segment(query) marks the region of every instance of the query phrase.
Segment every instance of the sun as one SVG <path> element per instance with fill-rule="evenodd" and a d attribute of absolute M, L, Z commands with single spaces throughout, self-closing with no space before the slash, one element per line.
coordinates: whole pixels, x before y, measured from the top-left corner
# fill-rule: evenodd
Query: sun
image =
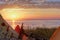
<path fill-rule="evenodd" d="M 5 20 L 8 20 L 12 22 L 12 26 L 14 30 L 16 23 L 15 25 L 15 21 L 19 20 L 23 20 L 24 16 L 24 14 L 22 10 L 23 10 L 25 9 L 17 8 L 6 8 L 4 9 L 3 10 L 2 8 L 1 13 Z"/>
<path fill-rule="evenodd" d="M 22 11 L 23 10 L 25 9 L 15 8 L 7 8 L 5 9 L 4 9 L 0 12 L 3 13 L 3 17 L 7 18 L 5 19 L 14 20 L 19 20 L 24 18 L 24 15 Z"/>
<path fill-rule="evenodd" d="M 18 15 L 11 15 L 11 17 L 15 19 L 17 16 Z"/>
<path fill-rule="evenodd" d="M 10 13 L 6 15 L 11 15 L 9 16 L 7 17 L 10 18 L 12 20 L 16 20 L 20 18 L 18 14 L 19 13 Z"/>

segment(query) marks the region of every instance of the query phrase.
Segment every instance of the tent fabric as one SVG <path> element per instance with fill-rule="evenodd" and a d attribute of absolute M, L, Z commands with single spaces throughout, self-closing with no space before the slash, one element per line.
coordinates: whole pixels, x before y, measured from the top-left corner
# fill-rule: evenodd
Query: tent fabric
<path fill-rule="evenodd" d="M 16 39 L 18 36 L 17 32 L 13 30 L 13 29 L 3 18 L 1 14 L 0 15 L 0 40 L 4 40 L 2 39 L 6 40 L 4 39 L 10 39 L 12 32 L 13 34 L 13 35 Z"/>
<path fill-rule="evenodd" d="M 51 40 L 60 40 L 60 27 L 55 30 L 57 31 L 55 31 L 50 39 Z"/>
<path fill-rule="evenodd" d="M 23 35 L 22 40 L 29 40 L 29 38 L 25 35 Z"/>
<path fill-rule="evenodd" d="M 19 38 L 20 39 L 21 38 L 23 40 L 28 40 L 28 36 L 26 36 L 26 34 L 23 28 L 23 24 L 22 22 L 21 28 L 18 24 L 15 29 L 15 30 L 19 35 L 18 39 Z"/>
<path fill-rule="evenodd" d="M 5 21 L 1 15 L 0 16 L 0 40 L 19 40 L 18 37 L 22 37 L 21 38 L 19 38 L 24 40 L 26 38 L 27 40 L 27 36 L 23 33 L 25 33 L 23 27 L 23 22 L 20 29 L 19 25 L 16 26 L 15 30 L 13 30 L 13 28 Z"/>
<path fill-rule="evenodd" d="M 18 24 L 15 29 L 15 30 L 19 35 L 20 31 L 20 26 Z"/>

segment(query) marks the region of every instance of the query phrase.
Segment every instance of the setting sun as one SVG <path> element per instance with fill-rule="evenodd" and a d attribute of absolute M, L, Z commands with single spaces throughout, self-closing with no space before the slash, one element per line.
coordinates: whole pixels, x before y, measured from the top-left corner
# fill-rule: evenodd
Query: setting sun
<path fill-rule="evenodd" d="M 52 8 L 48 9 L 43 9 L 33 8 L 31 9 L 27 8 L 29 9 L 17 8 L 5 8 L 1 10 L 1 13 L 3 17 L 7 20 L 23 20 L 36 19 L 59 19 L 60 18 L 59 14 L 60 16 L 60 9 L 56 9 Z"/>
<path fill-rule="evenodd" d="M 22 9 L 10 8 L 12 9 L 8 8 L 10 9 L 4 9 L 0 12 L 4 13 L 4 16 L 7 18 L 5 19 L 16 20 L 24 18 L 24 13 L 23 15 L 21 10 L 24 10 Z M 7 14 L 6 15 L 6 13 L 7 13 Z"/>

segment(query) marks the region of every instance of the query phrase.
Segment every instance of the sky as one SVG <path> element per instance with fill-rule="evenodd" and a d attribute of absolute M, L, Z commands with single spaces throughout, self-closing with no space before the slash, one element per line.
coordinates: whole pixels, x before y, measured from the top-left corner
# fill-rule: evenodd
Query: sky
<path fill-rule="evenodd" d="M 8 20 L 32 20 L 36 19 L 34 20 L 45 19 L 60 19 L 60 9 L 48 8 L 50 9 L 40 9 L 36 8 L 30 9 L 32 8 L 28 9 L 18 8 L 9 8 L 1 10 L 1 13 L 4 18 Z"/>
<path fill-rule="evenodd" d="M 19 6 L 21 8 L 60 8 L 60 0 L 0 0 L 0 6 L 1 8 L 0 9 L 4 8 L 8 8 L 12 6 L 12 7 Z"/>
<path fill-rule="evenodd" d="M 13 22 L 12 25 L 15 26 L 14 23 L 14 22 L 18 20 L 18 21 L 23 20 L 43 20 L 41 19 L 45 20 L 49 20 L 47 19 L 52 20 L 52 19 L 55 20 L 60 20 L 60 0 L 0 0 L 0 13 L 3 17 L 5 20 L 12 21 Z"/>
<path fill-rule="evenodd" d="M 60 0 L 46 0 L 49 1 L 53 1 L 57 2 L 58 1 L 59 3 Z"/>
<path fill-rule="evenodd" d="M 53 2 L 59 2 L 60 0 L 31 0 L 31 1 L 27 0 L 24 1 L 24 0 L 15 1 L 17 0 L 9 1 L 9 0 L 2 0 L 2 3 L 1 0 L 0 0 L 0 11 L 2 15 L 6 20 L 34 20 L 34 19 L 37 20 L 38 19 L 39 20 L 39 19 L 60 19 L 60 6 L 59 6 L 60 4 L 59 5 L 58 4 L 56 5 L 52 3 L 53 5 L 47 3 L 49 6 L 43 5 L 43 4 L 46 4 L 44 3 L 46 1 L 46 2 L 50 2 L 53 1 Z M 31 7 L 31 5 L 30 5 L 31 3 L 36 6 L 32 6 L 33 8 L 30 8 Z M 42 3 L 42 5 L 39 6 L 37 6 L 38 4 Z M 37 6 L 37 8 L 34 7 Z M 13 3 L 15 2 L 16 4 Z M 7 3 L 6 5 L 5 3 Z M 28 5 L 26 5 L 27 3 Z M 26 7 L 25 9 L 24 7 Z M 43 8 L 44 6 L 45 8 Z M 34 4 L 37 4 L 37 5 Z M 20 5 L 20 4 L 22 4 Z M 24 5 L 22 6 L 22 5 Z M 21 8 L 21 7 L 23 7 Z M 38 8 L 38 7 L 40 7 Z M 52 7 L 50 8 L 50 7 Z M 9 1 L 9 2 L 8 1 Z M 21 3 L 20 3 L 21 2 Z M 12 3 L 12 4 L 11 4 Z M 3 4 L 4 4 L 4 5 Z"/>

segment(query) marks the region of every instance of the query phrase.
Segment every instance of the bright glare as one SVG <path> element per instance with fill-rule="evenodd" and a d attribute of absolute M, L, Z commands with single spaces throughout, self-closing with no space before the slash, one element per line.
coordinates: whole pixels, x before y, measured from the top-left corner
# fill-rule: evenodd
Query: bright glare
<path fill-rule="evenodd" d="M 7 19 L 14 20 L 16 20 L 24 18 L 24 14 L 22 14 L 23 12 L 21 11 L 25 9 L 21 9 L 11 8 L 12 9 L 8 8 L 8 9 L 4 9 L 0 12 L 4 13 L 4 17 Z"/>
<path fill-rule="evenodd" d="M 12 28 L 14 29 L 16 25 L 15 26 L 15 21 L 13 19 L 12 24 Z"/>
<path fill-rule="evenodd" d="M 12 15 L 11 14 L 12 18 L 16 18 L 16 15 Z"/>
<path fill-rule="evenodd" d="M 24 17 L 23 11 L 21 11 L 25 9 L 15 8 L 4 8 L 6 9 L 2 9 L 1 12 L 2 16 L 7 20 L 11 20 L 12 22 L 13 29 L 14 29 L 16 25 L 15 26 L 15 21 L 18 20 L 22 20 Z M 3 13 L 3 14 L 2 15 L 2 13 Z"/>

